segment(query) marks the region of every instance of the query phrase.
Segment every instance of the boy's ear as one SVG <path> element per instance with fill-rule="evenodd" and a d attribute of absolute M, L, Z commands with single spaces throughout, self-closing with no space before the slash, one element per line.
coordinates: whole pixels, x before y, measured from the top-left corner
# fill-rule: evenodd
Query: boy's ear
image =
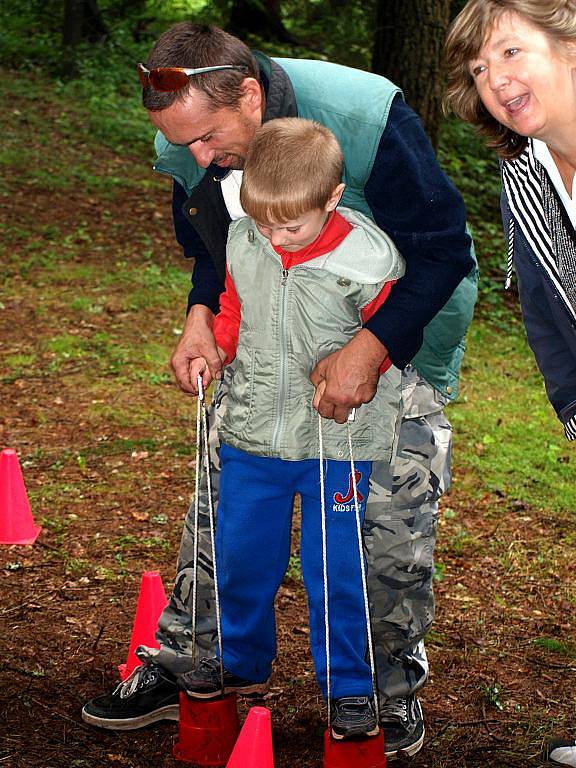
<path fill-rule="evenodd" d="M 346 185 L 342 182 L 336 186 L 331 195 L 325 207 L 325 211 L 332 211 L 336 208 L 340 201 L 344 191 Z"/>

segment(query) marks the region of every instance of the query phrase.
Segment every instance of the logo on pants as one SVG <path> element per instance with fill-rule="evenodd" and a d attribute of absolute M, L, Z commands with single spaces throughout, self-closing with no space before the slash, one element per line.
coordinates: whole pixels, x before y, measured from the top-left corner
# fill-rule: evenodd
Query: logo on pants
<path fill-rule="evenodd" d="M 343 495 L 339 492 L 336 492 L 333 496 L 333 511 L 351 511 L 354 507 L 354 487 L 352 473 L 349 473 L 348 488 L 347 492 Z M 356 469 L 355 474 L 355 478 L 357 489 L 357 495 L 358 503 L 362 502 L 364 498 L 362 494 L 358 489 L 358 485 L 361 483 L 362 473 Z"/>

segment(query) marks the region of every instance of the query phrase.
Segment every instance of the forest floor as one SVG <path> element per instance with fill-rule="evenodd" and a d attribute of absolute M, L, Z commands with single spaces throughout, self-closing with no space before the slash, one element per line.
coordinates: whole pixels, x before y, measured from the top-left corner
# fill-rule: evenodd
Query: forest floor
<path fill-rule="evenodd" d="M 181 324 L 188 279 L 171 232 L 169 183 L 153 179 L 145 162 L 91 144 L 83 137 L 81 117 L 54 101 L 32 92 L 8 108 L 0 185 L 3 279 L 0 309 L 0 445 L 18 452 L 35 518 L 44 529 L 34 546 L 0 546 L 0 765 L 16 768 L 171 767 L 178 765 L 171 752 L 178 725 L 169 722 L 131 733 L 102 732 L 83 723 L 79 713 L 85 700 L 113 688 L 127 652 L 141 572 L 159 569 L 168 589 L 173 575 L 182 523 L 193 487 L 194 401 L 178 393 L 165 364 Z M 573 515 L 509 498 L 500 489 L 483 489 L 482 477 L 468 469 L 459 453 L 456 433 L 453 488 L 442 501 L 437 557 L 437 618 L 427 643 L 432 675 L 421 695 L 427 728 L 425 746 L 417 757 L 396 764 L 427 768 L 541 765 L 541 746 L 551 734 L 574 734 L 576 672 Z M 279 649 L 268 706 L 272 709 L 276 766 L 280 768 L 321 767 L 325 711 L 316 689 L 309 651 L 305 601 L 297 567 L 292 569 L 278 595 Z"/>

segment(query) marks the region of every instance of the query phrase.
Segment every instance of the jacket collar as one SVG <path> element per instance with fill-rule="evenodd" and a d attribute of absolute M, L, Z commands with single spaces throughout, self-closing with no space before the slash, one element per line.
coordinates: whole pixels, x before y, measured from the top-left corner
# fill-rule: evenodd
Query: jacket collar
<path fill-rule="evenodd" d="M 508 237 L 508 252 L 507 285 L 509 285 L 514 250 L 515 228 L 519 227 L 527 242 L 572 320 L 576 320 L 576 313 L 564 289 L 556 261 L 550 228 L 545 212 L 540 174 L 541 168 L 539 161 L 534 156 L 532 141 L 529 140 L 526 148 L 516 160 L 502 162 L 502 181 L 512 216 L 509 226 Z"/>
<path fill-rule="evenodd" d="M 287 74 L 277 62 L 261 53 L 256 51 L 254 55 L 260 67 L 260 74 L 266 100 L 263 122 L 282 117 L 297 117 L 298 113 L 295 94 Z"/>

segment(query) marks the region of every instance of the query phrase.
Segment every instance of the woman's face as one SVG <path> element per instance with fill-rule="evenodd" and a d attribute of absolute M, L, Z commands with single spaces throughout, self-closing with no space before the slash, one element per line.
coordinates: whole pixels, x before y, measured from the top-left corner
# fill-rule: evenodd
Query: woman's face
<path fill-rule="evenodd" d="M 576 131 L 576 56 L 570 56 L 568 48 L 555 43 L 549 36 L 514 12 L 506 12 L 497 19 L 487 40 L 477 57 L 469 62 L 470 71 L 474 79 L 479 96 L 485 107 L 497 121 L 522 136 L 539 138 L 545 141 L 549 137 L 568 130 Z"/>

